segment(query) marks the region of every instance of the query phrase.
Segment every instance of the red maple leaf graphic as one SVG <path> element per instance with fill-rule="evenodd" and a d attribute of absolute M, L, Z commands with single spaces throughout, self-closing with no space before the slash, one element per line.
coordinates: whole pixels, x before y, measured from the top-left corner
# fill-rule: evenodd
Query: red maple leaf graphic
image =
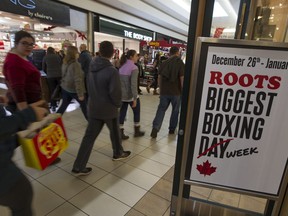
<path fill-rule="evenodd" d="M 203 165 L 199 165 L 198 163 L 197 168 L 197 169 L 200 173 L 201 174 L 205 175 L 203 176 L 209 175 L 209 177 L 212 173 L 216 172 L 216 168 L 218 167 L 215 167 L 211 166 L 211 162 L 210 164 L 208 160 L 205 162 L 203 162 Z"/>

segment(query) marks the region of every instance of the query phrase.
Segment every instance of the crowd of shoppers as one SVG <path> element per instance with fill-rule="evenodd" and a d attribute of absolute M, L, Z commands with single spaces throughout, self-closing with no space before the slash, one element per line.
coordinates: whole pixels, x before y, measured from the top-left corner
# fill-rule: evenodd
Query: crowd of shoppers
<path fill-rule="evenodd" d="M 124 132 L 124 127 L 128 106 L 132 107 L 134 124 L 134 137 L 142 137 L 146 133 L 140 129 L 140 123 L 139 72 L 139 54 L 134 50 L 129 50 L 121 56 L 118 69 L 110 62 L 115 52 L 112 42 L 104 41 L 100 43 L 98 55 L 92 58 L 85 44 L 80 45 L 80 56 L 76 46 L 68 46 L 63 60 L 57 55 L 52 47 L 47 48 L 47 54 L 43 60 L 43 68 L 47 75 L 48 86 L 51 94 L 61 79 L 62 101 L 57 113 L 63 114 L 73 98 L 80 104 L 82 112 L 88 123 L 87 127 L 71 172 L 76 175 L 87 175 L 91 173 L 92 167 L 86 167 L 95 141 L 106 123 L 110 132 L 113 154 L 112 160 L 123 160 L 130 156 L 131 152 L 123 149 L 122 141 L 129 138 Z M 15 47 L 8 53 L 4 63 L 3 72 L 8 87 L 6 108 L 11 112 L 12 116 L 7 116 L 3 106 L 6 101 L 5 97 L 0 96 L 0 122 L 8 126 L 0 132 L 0 174 L 4 173 L 0 178 L 0 204 L 11 208 L 13 216 L 22 212 L 26 215 L 33 215 L 31 207 L 33 192 L 30 182 L 17 167 L 12 160 L 13 151 L 18 145 L 15 133 L 19 130 L 25 129 L 30 122 L 40 120 L 50 112 L 46 101 L 41 100 L 42 95 L 40 81 L 40 73 L 27 58 L 32 51 L 35 41 L 32 35 L 25 31 L 20 31 L 15 34 Z M 155 79 L 153 84 L 154 94 L 160 87 L 160 102 L 153 122 L 153 126 L 150 136 L 155 139 L 161 127 L 166 110 L 171 102 L 172 110 L 169 127 L 169 134 L 174 134 L 177 127 L 184 73 L 184 64 L 179 57 L 179 49 L 171 46 L 169 59 L 162 62 L 159 54 L 154 62 Z M 57 103 L 51 97 L 50 104 L 53 112 L 56 108 Z M 89 92 L 89 97 L 84 93 Z"/>

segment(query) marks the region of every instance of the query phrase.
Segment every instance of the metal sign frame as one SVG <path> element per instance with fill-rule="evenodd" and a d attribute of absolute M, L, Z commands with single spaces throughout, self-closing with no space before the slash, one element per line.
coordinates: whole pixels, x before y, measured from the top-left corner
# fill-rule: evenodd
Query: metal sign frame
<path fill-rule="evenodd" d="M 285 190 L 288 184 L 288 180 L 287 159 L 286 160 L 286 165 L 282 177 L 281 184 L 279 185 L 278 194 L 261 193 L 251 190 L 245 190 L 237 188 L 222 186 L 224 185 L 211 184 L 203 183 L 195 181 L 191 181 L 189 178 L 191 173 L 191 169 L 196 136 L 196 131 L 198 124 L 198 117 L 200 106 L 201 105 L 196 103 L 201 99 L 204 75 L 204 71 L 202 74 L 198 71 L 201 69 L 205 71 L 206 64 L 207 52 L 209 46 L 252 49 L 274 50 L 279 51 L 288 51 L 288 44 L 283 43 L 246 41 L 240 40 L 212 39 L 214 38 L 198 38 L 196 49 L 196 55 L 193 67 L 193 74 L 191 80 L 191 84 L 197 84 L 191 88 L 189 95 L 193 92 L 192 98 L 189 102 L 188 106 L 192 110 L 190 114 L 187 114 L 186 131 L 184 139 L 183 155 L 182 159 L 181 172 L 180 176 L 184 176 L 184 181 L 180 181 L 179 194 L 182 194 L 184 185 L 189 185 L 193 184 L 205 186 L 211 188 L 215 188 L 254 196 L 267 198 L 269 200 L 275 200 L 276 204 L 274 207 L 274 212 L 276 212 L 277 202 L 279 202 L 283 199 L 285 194 Z M 206 52 L 203 52 L 203 47 L 206 47 Z M 189 130 L 189 134 L 187 134 Z"/>

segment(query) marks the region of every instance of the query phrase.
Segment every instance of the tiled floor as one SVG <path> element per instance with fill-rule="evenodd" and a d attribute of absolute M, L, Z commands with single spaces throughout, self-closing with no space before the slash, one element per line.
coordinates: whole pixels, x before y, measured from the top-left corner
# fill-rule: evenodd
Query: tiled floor
<path fill-rule="evenodd" d="M 177 139 L 177 135 L 168 135 L 168 123 L 170 110 L 168 110 L 161 130 L 156 140 L 150 139 L 151 125 L 157 108 L 159 97 L 148 93 L 143 89 L 144 95 L 141 96 L 141 128 L 147 132 L 143 138 L 133 138 L 133 114 L 129 111 L 125 125 L 125 132 L 130 135 L 129 139 L 123 142 L 124 148 L 132 151 L 132 157 L 124 161 L 115 162 L 111 160 L 112 153 L 108 130 L 106 126 L 97 139 L 89 161 L 89 166 L 93 167 L 93 171 L 89 176 L 81 177 L 76 177 L 70 172 L 87 124 L 80 110 L 73 110 L 73 103 L 70 107 L 71 111 L 64 114 L 63 118 L 69 139 L 69 148 L 61 155 L 62 161 L 58 164 L 50 167 L 43 171 L 38 171 L 25 166 L 20 148 L 16 153 L 14 158 L 16 162 L 27 175 L 31 181 L 34 189 L 34 208 L 36 216 L 83 216 L 87 215 L 104 216 L 168 216 L 170 212 L 170 207 L 173 173 Z M 266 201 L 262 199 L 194 186 L 191 186 L 191 196 L 258 212 L 263 212 Z M 0 206 L 0 215 L 5 216 L 9 215 L 8 209 Z"/>

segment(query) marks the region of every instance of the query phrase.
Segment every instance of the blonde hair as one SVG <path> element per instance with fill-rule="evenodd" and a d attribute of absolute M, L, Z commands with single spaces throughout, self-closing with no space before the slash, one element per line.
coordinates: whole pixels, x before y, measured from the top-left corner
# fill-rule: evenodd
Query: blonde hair
<path fill-rule="evenodd" d="M 77 47 L 73 46 L 68 46 L 67 49 L 66 54 L 63 60 L 64 65 L 65 64 L 68 64 L 72 62 L 76 61 L 76 54 L 78 54 L 78 50 Z"/>

